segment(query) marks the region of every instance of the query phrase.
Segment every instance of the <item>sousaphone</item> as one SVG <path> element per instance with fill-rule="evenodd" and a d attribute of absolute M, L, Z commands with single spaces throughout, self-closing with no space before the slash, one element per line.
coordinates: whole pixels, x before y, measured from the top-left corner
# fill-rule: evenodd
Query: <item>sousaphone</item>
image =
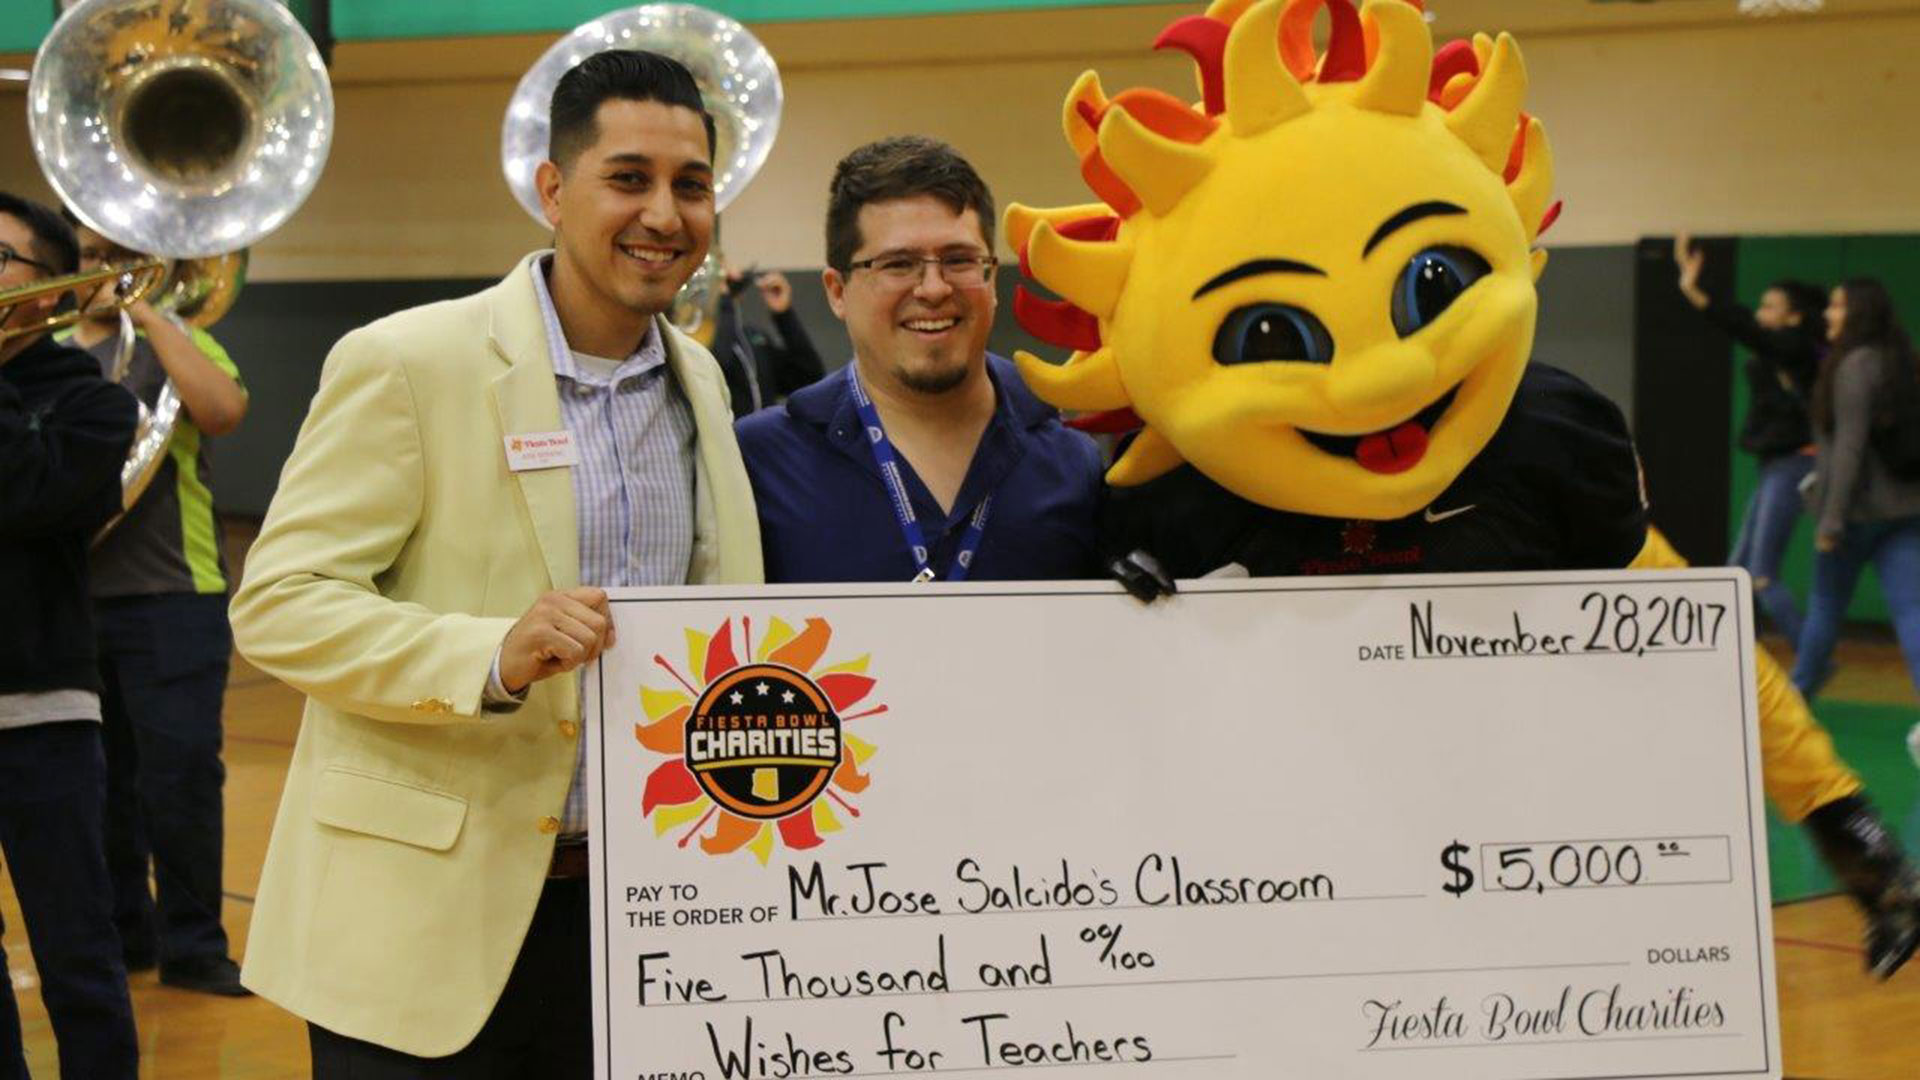
<path fill-rule="evenodd" d="M 297 20 L 275 0 L 81 0 L 66 9 L 36 54 L 27 95 L 32 146 L 48 183 L 82 221 L 118 245 L 171 263 L 163 279 L 146 283 L 147 299 L 189 325 L 208 327 L 230 308 L 244 276 L 247 247 L 279 228 L 305 200 L 319 179 L 334 131 L 331 88 L 320 53 Z M 143 405 L 141 425 L 122 477 L 124 507 L 134 505 L 166 451 L 181 405 L 169 381 L 151 411 Z M 125 309 L 133 288 L 122 285 L 103 301 L 121 305 L 121 351 L 114 374 L 124 375 L 135 337 Z M 152 262 L 139 265 L 150 277 Z"/>
<path fill-rule="evenodd" d="M 502 171 L 515 198 L 542 229 L 549 229 L 534 181 L 535 169 L 549 157 L 549 100 L 563 73 L 595 53 L 614 48 L 642 49 L 674 58 L 691 71 L 717 127 L 714 151 L 716 211 L 723 211 L 745 188 L 763 165 L 777 136 L 784 94 L 777 64 L 763 44 L 738 21 L 692 4 L 648 4 L 615 11 L 580 25 L 549 48 L 522 77 L 511 99 L 502 125 Z M 711 322 L 726 285 L 717 250 L 696 271 L 676 299 L 671 318 L 690 333 Z"/>

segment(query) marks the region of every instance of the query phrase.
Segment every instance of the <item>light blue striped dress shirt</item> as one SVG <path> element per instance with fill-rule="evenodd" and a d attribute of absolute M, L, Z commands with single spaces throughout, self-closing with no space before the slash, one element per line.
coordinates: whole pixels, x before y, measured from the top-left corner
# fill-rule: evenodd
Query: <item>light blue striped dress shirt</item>
<path fill-rule="evenodd" d="M 605 377 L 577 361 L 567 342 L 546 284 L 550 255 L 531 264 L 557 384 L 562 418 L 578 457 L 571 471 L 578 523 L 580 584 L 606 588 L 686 584 L 694 541 L 696 427 L 690 405 L 668 367 L 660 330 L 652 326 L 637 351 Z M 578 737 L 575 768 L 561 820 L 561 835 L 582 833 L 588 828 L 585 736 Z"/>

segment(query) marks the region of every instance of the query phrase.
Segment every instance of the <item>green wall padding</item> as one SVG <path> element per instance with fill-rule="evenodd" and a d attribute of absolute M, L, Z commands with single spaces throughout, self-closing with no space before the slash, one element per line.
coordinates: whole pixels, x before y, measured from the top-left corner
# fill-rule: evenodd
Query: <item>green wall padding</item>
<path fill-rule="evenodd" d="M 1769 283 L 1793 276 L 1826 287 L 1853 276 L 1881 277 L 1900 306 L 1903 323 L 1911 332 L 1920 327 L 1920 236 L 1908 235 L 1745 238 L 1740 240 L 1735 293 L 1743 304 L 1754 307 Z M 1739 450 L 1737 443 L 1732 446 L 1728 551 L 1736 538 L 1757 476 L 1755 458 Z M 1804 605 L 1811 577 L 1813 556 L 1811 520 L 1803 516 L 1780 575 Z M 1863 575 L 1848 614 L 1851 619 L 1884 623 L 1890 617 L 1876 576 L 1870 567 Z M 1737 370 L 1734 382 L 1733 425 L 1736 438 L 1749 402 L 1744 378 Z M 1735 365 L 1745 365 L 1746 350 L 1735 349 Z"/>
<path fill-rule="evenodd" d="M 333 34 L 341 41 L 547 32 L 562 33 L 596 16 L 630 5 L 614 0 L 424 0 L 332 0 Z M 900 16 L 1144 4 L 1162 0 L 709 0 L 701 5 L 744 22 Z"/>
<path fill-rule="evenodd" d="M 332 31 L 337 41 L 534 33 L 563 33 L 592 18 L 632 5 L 620 0 L 333 0 L 331 10 Z M 706 0 L 702 5 L 744 22 L 884 17 L 1151 4 L 1165 0 Z M 0 0 L 0 52 L 33 52 L 54 23 L 55 0 Z M 313 0 L 282 0 L 304 23 L 308 23 Z"/>
<path fill-rule="evenodd" d="M 34 52 L 53 24 L 55 7 L 52 0 L 6 0 L 0 3 L 0 52 Z"/>
<path fill-rule="evenodd" d="M 55 22 L 56 0 L 0 0 L 0 52 L 35 52 Z M 311 11 L 314 0 L 279 0 L 305 25 L 311 26 Z"/>

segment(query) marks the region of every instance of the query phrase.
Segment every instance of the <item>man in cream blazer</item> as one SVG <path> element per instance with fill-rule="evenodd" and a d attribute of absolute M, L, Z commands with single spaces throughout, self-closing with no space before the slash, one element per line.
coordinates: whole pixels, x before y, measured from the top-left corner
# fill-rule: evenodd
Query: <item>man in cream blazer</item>
<path fill-rule="evenodd" d="M 564 190 L 552 202 L 557 252 L 530 256 L 499 284 L 474 296 L 406 311 L 349 334 L 334 349 L 232 606 L 236 642 L 250 662 L 310 695 L 256 897 L 243 974 L 245 985 L 324 1030 L 315 1033 L 316 1076 L 323 1075 L 320 1038 L 331 1033 L 418 1058 L 439 1058 L 469 1047 L 503 996 L 549 879 L 581 735 L 577 670 L 536 674 L 519 707 L 498 707 L 510 630 L 534 617 L 544 598 L 582 584 L 572 469 L 513 467 L 512 438 L 564 430 L 547 311 L 571 341 L 592 316 L 563 292 L 594 274 L 599 220 L 560 214 Z M 710 354 L 654 313 L 650 324 L 693 419 L 692 543 L 687 582 L 759 582 L 761 566 L 755 509 L 736 445 L 723 375 Z M 645 234 L 686 263 L 680 282 L 705 253 L 705 235 L 655 206 L 616 229 L 623 244 Z M 602 141 L 633 134 L 660 169 L 673 160 L 608 109 L 672 116 L 689 108 L 628 96 L 598 113 Z M 550 307 L 542 266 L 553 264 Z"/>

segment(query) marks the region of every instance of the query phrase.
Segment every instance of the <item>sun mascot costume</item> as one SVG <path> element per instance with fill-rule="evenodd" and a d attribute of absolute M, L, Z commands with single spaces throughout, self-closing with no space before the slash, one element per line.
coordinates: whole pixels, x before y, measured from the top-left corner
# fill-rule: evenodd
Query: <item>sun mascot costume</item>
<path fill-rule="evenodd" d="M 1518 46 L 1505 34 L 1435 46 L 1416 0 L 1216 0 L 1204 14 L 1176 20 L 1154 44 L 1188 53 L 1198 71 L 1198 104 L 1147 88 L 1108 96 L 1092 71 L 1076 81 L 1065 101 L 1064 132 L 1097 203 L 1049 209 L 1010 206 L 1005 229 L 1026 277 L 1054 295 L 1016 291 L 1015 316 L 1034 336 L 1073 351 L 1063 365 L 1020 354 L 1020 372 L 1040 398 L 1081 415 L 1080 427 L 1127 436 L 1111 469 L 1106 541 L 1122 580 L 1145 594 L 1163 574 L 1192 578 L 1230 568 L 1261 575 L 1682 566 L 1648 522 L 1637 457 L 1621 411 L 1575 377 L 1531 360 L 1538 301 L 1535 284 L 1548 259 L 1534 244 L 1557 216 L 1551 150 L 1542 124 L 1523 110 L 1528 79 Z M 1868 966 L 1885 977 L 1920 943 L 1920 883 L 1790 683 L 1761 655 L 1762 744 L 1770 796 L 1784 815 L 1806 823 L 1826 860 L 1868 914 Z M 1315 46 L 1312 24 L 1324 8 L 1331 26 L 1324 49 Z"/>

